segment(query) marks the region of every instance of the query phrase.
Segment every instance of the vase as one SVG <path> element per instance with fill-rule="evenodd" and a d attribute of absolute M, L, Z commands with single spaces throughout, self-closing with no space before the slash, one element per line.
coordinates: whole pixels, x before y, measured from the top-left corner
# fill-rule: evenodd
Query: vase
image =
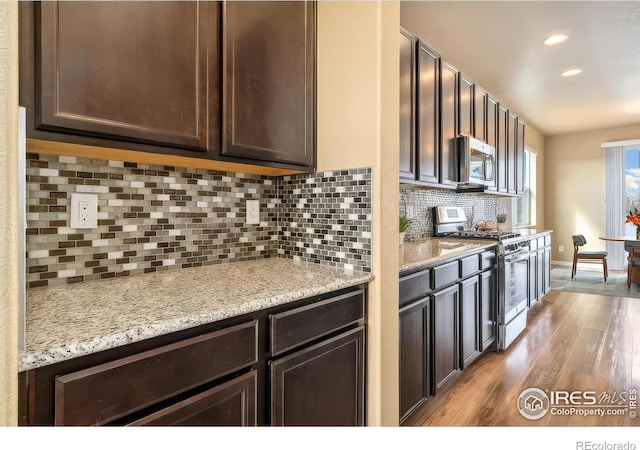
<path fill-rule="evenodd" d="M 497 230 L 500 231 L 506 231 L 506 222 L 501 222 L 497 223 Z"/>
<path fill-rule="evenodd" d="M 399 235 L 399 245 L 402 246 L 404 244 L 405 232 L 400 232 Z"/>

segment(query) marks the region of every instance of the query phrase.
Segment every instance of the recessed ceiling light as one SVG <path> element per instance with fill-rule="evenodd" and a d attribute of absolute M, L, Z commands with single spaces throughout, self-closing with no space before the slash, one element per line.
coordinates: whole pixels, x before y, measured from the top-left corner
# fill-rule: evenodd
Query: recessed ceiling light
<path fill-rule="evenodd" d="M 552 46 L 550 45 L 555 45 L 565 41 L 568 39 L 568 36 L 563 34 L 557 34 L 548 38 L 544 41 L 545 45 Z"/>
<path fill-rule="evenodd" d="M 566 77 L 568 77 L 576 75 L 582 72 L 582 70 L 580 69 L 571 69 L 562 73 L 561 76 Z"/>

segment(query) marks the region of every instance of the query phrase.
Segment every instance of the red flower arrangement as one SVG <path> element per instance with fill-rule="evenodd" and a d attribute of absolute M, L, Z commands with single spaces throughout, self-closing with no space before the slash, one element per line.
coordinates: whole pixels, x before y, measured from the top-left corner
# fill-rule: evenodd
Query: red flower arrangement
<path fill-rule="evenodd" d="M 629 211 L 629 213 L 626 217 L 625 223 L 631 223 L 632 225 L 636 226 L 636 239 L 640 239 L 640 213 L 637 208 L 636 209 L 635 207 L 633 211 Z"/>

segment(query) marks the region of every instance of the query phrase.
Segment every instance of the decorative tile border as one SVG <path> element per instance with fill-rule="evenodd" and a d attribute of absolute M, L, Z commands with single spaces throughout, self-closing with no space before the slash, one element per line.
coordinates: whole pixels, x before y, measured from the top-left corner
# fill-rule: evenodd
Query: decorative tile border
<path fill-rule="evenodd" d="M 292 177 L 274 177 L 61 156 L 27 154 L 27 286 L 33 287 L 134 275 L 172 269 L 280 256 L 366 271 L 371 271 L 371 170 L 365 169 L 299 175 Z M 98 228 L 89 230 L 69 229 L 70 193 L 98 193 Z M 260 199 L 261 221 L 259 225 L 245 225 L 245 200 Z"/>
<path fill-rule="evenodd" d="M 414 213 L 410 228 L 406 232 L 406 240 L 417 240 L 432 235 L 433 226 L 432 207 L 437 206 L 458 206 L 463 208 L 467 217 L 469 226 L 480 220 L 495 220 L 498 209 L 498 197 L 479 194 L 466 194 L 458 193 L 448 190 L 425 190 L 400 188 L 400 214 L 406 214 L 406 205 L 413 205 Z"/>
<path fill-rule="evenodd" d="M 367 168 L 326 172 L 309 175 L 285 176 L 279 182 L 280 209 L 278 223 L 280 242 L 277 254 L 299 260 L 371 272 L 371 225 L 372 221 L 371 170 Z"/>

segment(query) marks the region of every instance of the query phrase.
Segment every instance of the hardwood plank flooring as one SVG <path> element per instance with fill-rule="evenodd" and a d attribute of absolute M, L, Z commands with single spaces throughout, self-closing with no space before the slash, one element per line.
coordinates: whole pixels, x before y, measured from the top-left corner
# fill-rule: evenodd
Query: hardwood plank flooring
<path fill-rule="evenodd" d="M 449 388 L 430 399 L 405 422 L 404 426 L 640 426 L 640 418 L 631 418 L 628 400 L 624 403 L 627 409 L 623 415 L 580 415 L 574 412 L 562 415 L 549 412 L 542 418 L 534 421 L 522 416 L 517 407 L 517 399 L 522 391 L 531 387 L 539 388 L 548 394 L 552 391 L 594 391 L 601 406 L 600 395 L 609 395 L 612 401 L 620 401 L 620 395 L 635 388 L 640 395 L 640 299 L 558 291 L 552 291 L 529 311 L 527 329 L 505 352 L 491 352 L 484 355 L 461 374 Z M 636 412 L 640 413 L 640 403 Z"/>

